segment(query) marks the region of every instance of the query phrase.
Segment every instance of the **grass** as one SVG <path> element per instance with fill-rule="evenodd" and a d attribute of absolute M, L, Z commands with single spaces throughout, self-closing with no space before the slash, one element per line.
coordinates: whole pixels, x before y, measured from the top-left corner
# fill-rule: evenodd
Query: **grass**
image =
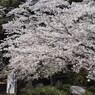
<path fill-rule="evenodd" d="M 71 84 L 62 84 L 59 82 L 58 82 L 54 85 L 56 86 L 50 86 L 52 85 L 44 86 L 43 84 L 39 84 L 35 86 L 37 87 L 28 88 L 24 88 L 20 90 L 20 95 L 70 95 L 69 91 L 70 85 Z M 92 86 L 92 87 L 87 88 L 84 94 L 82 95 L 95 95 L 95 87 Z"/>
<path fill-rule="evenodd" d="M 25 88 L 21 89 L 20 94 L 21 95 L 69 95 L 69 91 L 68 90 L 70 89 L 65 90 L 65 88 L 63 91 L 64 86 L 63 85 L 61 89 L 60 90 L 59 85 L 53 86 L 50 85 L 46 86 L 45 86 L 41 84 L 40 84 L 35 87 L 29 88 Z"/>
<path fill-rule="evenodd" d="M 28 88 L 24 88 L 20 90 L 20 95 L 70 95 L 69 90 L 70 84 L 60 84 L 59 82 L 54 86 L 50 86 L 52 85 L 44 86 L 43 84 L 39 84 L 35 86 L 37 87 Z M 87 88 L 87 89 L 83 95 L 95 95 L 95 87 L 91 87 Z M 60 85 L 60 86 L 59 87 L 59 85 Z"/>

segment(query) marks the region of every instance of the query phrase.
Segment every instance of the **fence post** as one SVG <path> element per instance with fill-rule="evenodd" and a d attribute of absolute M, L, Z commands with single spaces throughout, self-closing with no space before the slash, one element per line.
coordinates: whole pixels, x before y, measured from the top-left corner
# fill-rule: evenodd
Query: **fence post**
<path fill-rule="evenodd" d="M 13 72 L 9 74 L 7 80 L 7 95 L 16 95 L 17 89 L 17 81 L 16 76 L 14 72 Z"/>

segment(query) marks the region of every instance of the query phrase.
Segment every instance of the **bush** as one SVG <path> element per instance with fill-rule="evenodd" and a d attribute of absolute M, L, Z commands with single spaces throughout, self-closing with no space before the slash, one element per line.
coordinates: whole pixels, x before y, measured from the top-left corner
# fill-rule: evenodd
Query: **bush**
<path fill-rule="evenodd" d="M 73 73 L 71 77 L 70 79 L 69 77 L 69 81 L 72 83 L 70 84 L 82 86 L 87 86 L 88 82 L 87 83 L 87 78 L 86 77 L 88 73 L 87 71 L 82 69 L 79 73 Z"/>
<path fill-rule="evenodd" d="M 39 85 L 34 88 L 27 88 L 21 89 L 21 91 L 20 95 L 69 95 L 69 90 L 68 92 L 63 90 L 60 90 L 53 86 L 48 85 L 50 86 L 46 86 L 39 84 L 41 85 Z"/>
<path fill-rule="evenodd" d="M 61 82 L 63 81 L 57 81 L 55 85 L 54 85 L 57 89 L 67 91 L 68 93 L 70 86 L 70 84 L 65 84 Z"/>
<path fill-rule="evenodd" d="M 95 87 L 89 87 L 89 89 L 88 87 L 85 93 L 85 94 L 82 95 L 95 95 Z"/>
<path fill-rule="evenodd" d="M 87 90 L 85 93 L 85 94 L 82 95 L 95 95 L 95 93 L 92 92 Z"/>
<path fill-rule="evenodd" d="M 43 84 L 39 84 L 35 86 L 37 87 L 27 88 L 25 88 L 21 89 L 20 94 L 21 95 L 70 95 L 69 91 L 70 85 L 71 84 L 62 84 L 60 83 L 62 82 L 58 81 L 55 86 L 49 86 L 51 85 L 45 86 Z M 86 92 L 82 95 L 95 95 L 95 87 L 90 87 L 88 88 L 87 88 Z M 58 85 L 61 85 L 61 89 L 60 91 L 60 86 Z"/>
<path fill-rule="evenodd" d="M 70 95 L 69 91 L 70 85 L 71 84 L 62 84 L 60 83 L 62 82 L 58 81 L 55 86 L 49 86 L 51 85 L 45 86 L 43 84 L 39 84 L 35 86 L 37 87 L 27 88 L 25 88 L 21 89 L 20 94 L 18 95 Z M 88 87 L 86 91 L 83 95 L 95 95 L 95 87 L 91 86 L 93 87 Z M 60 87 L 61 85 L 61 89 L 60 91 Z M 60 85 L 60 86 L 59 87 L 59 85 Z"/>

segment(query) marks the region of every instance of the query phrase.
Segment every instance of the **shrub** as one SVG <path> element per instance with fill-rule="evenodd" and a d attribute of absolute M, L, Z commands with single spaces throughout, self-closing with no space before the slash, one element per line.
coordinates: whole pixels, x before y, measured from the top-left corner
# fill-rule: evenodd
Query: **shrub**
<path fill-rule="evenodd" d="M 61 90 L 58 88 L 60 83 L 62 82 L 58 81 L 55 86 L 49 86 L 51 85 L 45 86 L 43 84 L 39 84 L 35 86 L 37 87 L 27 88 L 25 88 L 21 89 L 20 95 L 70 95 L 69 90 L 70 84 L 61 84 L 62 88 L 61 86 L 62 89 Z M 87 88 L 86 92 L 82 95 L 95 95 L 94 92 L 95 94 L 95 87 L 92 86 L 92 87 Z M 63 85 L 63 86 L 62 87 L 62 85 Z M 57 86 L 58 86 L 58 87 L 57 88 Z"/>
<path fill-rule="evenodd" d="M 95 95 L 95 87 L 93 86 L 89 87 L 88 87 L 84 95 Z"/>
<path fill-rule="evenodd" d="M 71 77 L 70 79 L 69 77 L 69 81 L 72 82 L 70 83 L 74 85 L 87 86 L 88 82 L 87 81 L 86 75 L 87 77 L 87 71 L 82 69 L 79 73 L 73 73 Z"/>
<path fill-rule="evenodd" d="M 95 95 L 95 87 L 89 87 L 89 89 L 88 87 L 85 93 L 85 94 L 82 95 Z"/>
<path fill-rule="evenodd" d="M 56 88 L 59 89 L 63 89 L 63 86 L 62 81 L 57 81 L 57 83 L 55 85 Z"/>
<path fill-rule="evenodd" d="M 85 94 L 82 95 L 95 95 L 93 92 L 87 90 L 85 93 Z"/>
<path fill-rule="evenodd" d="M 48 85 L 50 86 L 46 86 L 39 84 L 41 85 L 36 86 L 38 87 L 32 88 L 27 88 L 21 89 L 21 94 L 19 95 L 69 95 L 69 92 L 62 90 L 60 90 L 55 87 Z"/>

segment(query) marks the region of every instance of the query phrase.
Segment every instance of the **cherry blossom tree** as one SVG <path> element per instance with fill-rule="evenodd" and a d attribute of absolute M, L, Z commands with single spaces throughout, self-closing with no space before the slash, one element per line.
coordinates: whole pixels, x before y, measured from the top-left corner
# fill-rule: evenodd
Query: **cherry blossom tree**
<path fill-rule="evenodd" d="M 23 79 L 27 77 L 27 79 L 31 79 L 47 77 L 61 71 L 65 72 L 67 71 L 67 67 L 68 65 L 72 65 L 72 69 L 73 71 L 78 73 L 81 69 L 85 69 L 88 70 L 88 74 L 87 78 L 90 79 L 95 80 L 95 28 L 95 1 L 93 0 L 84 0 L 83 2 L 79 3 L 72 2 L 71 6 L 68 1 L 64 0 L 40 0 L 35 3 L 30 0 L 25 3 L 19 6 L 19 8 L 16 8 L 7 14 L 8 16 L 13 15 L 15 16 L 13 20 L 3 25 L 3 28 L 6 29 L 6 33 L 8 36 L 0 46 L 5 48 L 3 49 L 8 51 L 9 52 L 4 55 L 6 57 L 10 57 L 9 64 L 7 69 L 4 71 L 8 73 L 12 70 L 16 70 L 17 72 L 18 78 L 22 78 Z"/>

